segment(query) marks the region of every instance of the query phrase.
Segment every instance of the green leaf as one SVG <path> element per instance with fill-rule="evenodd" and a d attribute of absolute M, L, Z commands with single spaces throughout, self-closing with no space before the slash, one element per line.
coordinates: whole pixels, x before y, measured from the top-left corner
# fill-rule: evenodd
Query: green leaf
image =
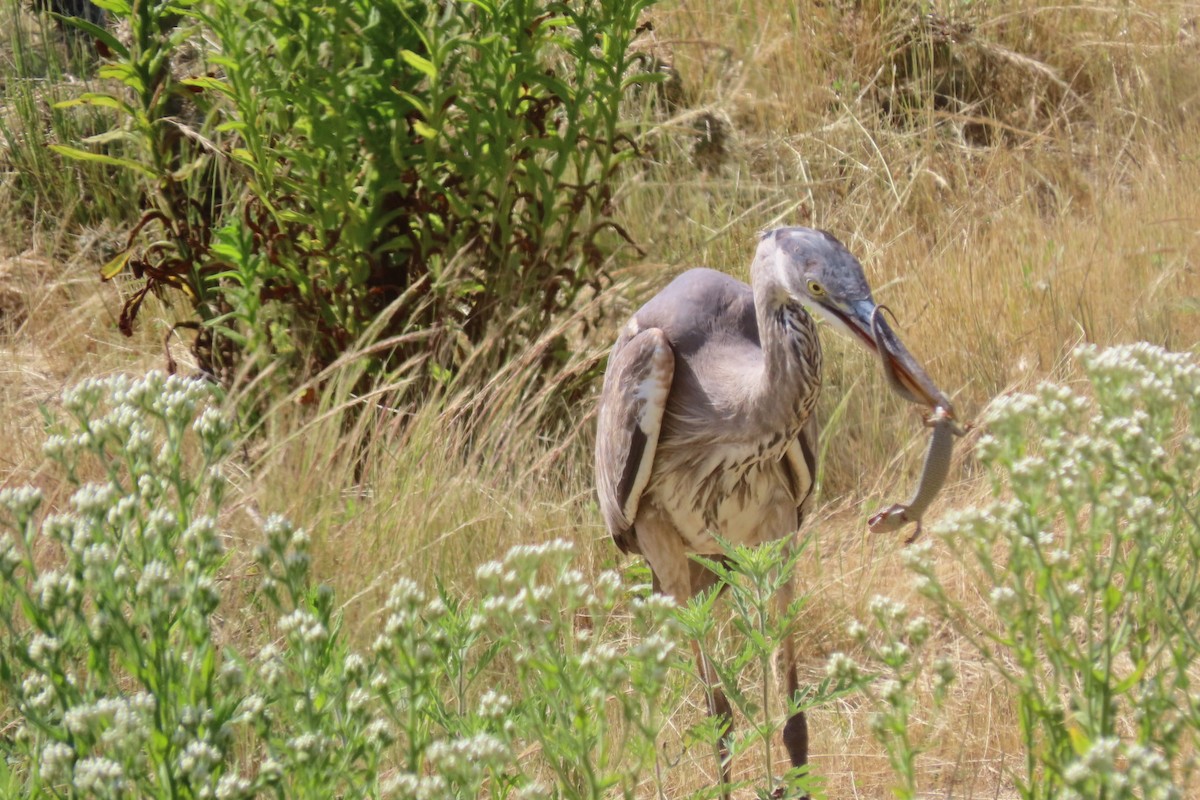
<path fill-rule="evenodd" d="M 1117 683 L 1113 688 L 1114 694 L 1125 694 L 1136 685 L 1140 682 L 1145 673 L 1148 666 L 1147 662 L 1144 658 L 1138 660 L 1135 670 L 1125 678 Z"/>
<path fill-rule="evenodd" d="M 256 168 L 257 163 L 252 152 L 245 148 L 235 148 L 229 153 L 232 159 L 251 168 Z"/>
<path fill-rule="evenodd" d="M 135 91 L 140 93 L 145 90 L 145 85 L 141 77 L 130 65 L 121 63 L 110 63 L 100 67 L 97 72 L 99 77 L 119 81 Z"/>
<path fill-rule="evenodd" d="M 52 16 L 66 24 L 83 31 L 104 44 L 114 54 L 121 59 L 128 59 L 129 55 L 128 48 L 116 37 L 109 31 L 82 18 L 53 13 Z"/>
<path fill-rule="evenodd" d="M 93 4 L 118 16 L 128 16 L 131 12 L 131 5 L 125 0 L 93 0 Z"/>
<path fill-rule="evenodd" d="M 408 103 L 415 110 L 423 117 L 427 119 L 431 116 L 429 105 L 422 99 L 408 92 L 394 89 L 395 93 Z"/>
<path fill-rule="evenodd" d="M 84 105 L 112 108 L 123 112 L 131 116 L 135 116 L 133 109 L 125 102 L 113 96 L 99 93 L 85 93 L 77 97 L 57 102 L 53 107 L 57 109 L 69 108 Z"/>
<path fill-rule="evenodd" d="M 132 143 L 137 143 L 139 140 L 137 136 L 129 131 L 121 129 L 115 129 L 84 138 L 81 142 L 91 145 L 95 144 L 100 145 L 104 145 L 118 141 Z"/>
<path fill-rule="evenodd" d="M 204 91 L 214 91 L 231 98 L 235 96 L 233 88 L 226 82 L 217 78 L 209 76 L 202 76 L 200 77 L 188 78 L 181 81 L 182 85 Z"/>
<path fill-rule="evenodd" d="M 122 271 L 125 267 L 132 254 L 132 247 L 119 253 L 104 265 L 100 270 L 101 281 L 105 281 L 110 280 Z"/>
<path fill-rule="evenodd" d="M 403 60 L 412 67 L 423 73 L 432 80 L 436 80 L 437 76 L 437 70 L 434 64 L 424 57 L 410 50 L 405 49 L 399 52 Z"/>
<path fill-rule="evenodd" d="M 50 146 L 51 150 L 65 157 L 79 160 L 106 164 L 131 169 L 151 178 L 156 178 L 155 173 L 144 165 L 132 160 L 84 150 L 68 146 L 55 144 Z"/>
<path fill-rule="evenodd" d="M 1114 613 L 1120 605 L 1123 599 L 1123 595 L 1120 589 L 1113 584 L 1109 584 L 1105 589 L 1104 602 L 1105 613 L 1110 615 Z"/>
<path fill-rule="evenodd" d="M 427 139 L 435 139 L 438 135 L 438 131 L 423 121 L 421 120 L 413 120 L 412 123 L 413 130 L 419 135 Z"/>

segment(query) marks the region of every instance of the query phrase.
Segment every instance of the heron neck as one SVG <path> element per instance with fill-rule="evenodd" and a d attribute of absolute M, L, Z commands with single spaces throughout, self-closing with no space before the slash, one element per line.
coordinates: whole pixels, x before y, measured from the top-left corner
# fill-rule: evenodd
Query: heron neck
<path fill-rule="evenodd" d="M 768 288 L 762 291 L 755 291 L 756 314 L 764 363 L 758 394 L 760 403 L 766 406 L 778 406 L 779 416 L 807 418 L 819 392 L 821 381 L 822 355 L 816 326 L 811 316 L 785 292 Z"/>

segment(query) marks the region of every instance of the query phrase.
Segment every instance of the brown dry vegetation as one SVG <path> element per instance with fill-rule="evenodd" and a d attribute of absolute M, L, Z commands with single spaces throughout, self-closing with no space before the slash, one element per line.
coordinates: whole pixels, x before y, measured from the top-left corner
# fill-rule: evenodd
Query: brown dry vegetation
<path fill-rule="evenodd" d="M 654 13 L 646 51 L 674 72 L 666 91 L 654 103 L 648 162 L 619 195 L 622 223 L 649 255 L 626 270 L 622 292 L 612 298 L 612 326 L 650 291 L 687 266 L 706 264 L 744 277 L 757 230 L 777 224 L 807 224 L 832 230 L 864 261 L 878 298 L 896 311 L 901 335 L 968 419 L 997 394 L 1050 377 L 1071 380 L 1065 358 L 1076 344 L 1146 340 L 1178 350 L 1195 350 L 1200 331 L 1200 8 L 1185 2 L 1091 2 L 1045 7 L 1032 3 L 789 3 L 776 0 L 725 0 L 711 3 L 663 2 Z M 474 567 L 516 543 L 563 537 L 580 542 L 588 570 L 618 562 L 590 498 L 589 415 L 581 408 L 575 439 L 553 442 L 506 414 L 491 419 L 489 456 L 468 462 L 456 456 L 459 431 L 444 408 L 422 408 L 404 426 L 389 417 L 366 419 L 348 435 L 340 424 L 338 397 L 328 397 L 320 409 L 289 402 L 268 417 L 265 435 L 251 441 L 236 481 L 242 493 L 229 523 L 237 531 L 268 510 L 288 514 L 319 540 L 319 573 L 335 585 L 351 628 L 373 615 L 392 578 L 405 574 L 471 591 Z M 39 479 L 40 405 L 83 376 L 162 367 L 161 340 L 174 312 L 150 305 L 135 339 L 124 339 L 115 327 L 123 286 L 97 283 L 100 234 L 7 221 L 0 267 L 0 486 Z M 876 593 L 911 599 L 896 540 L 867 535 L 864 520 L 881 505 L 908 493 L 923 446 L 922 431 L 863 351 L 827 336 L 823 488 L 800 581 L 812 598 L 800 621 L 804 672 L 816 680 L 830 652 L 856 649 L 845 629 Z M 937 634 L 962 676 L 942 714 L 924 720 L 923 783 L 931 796 L 1008 797 L 1020 753 L 1015 721 L 1003 689 L 947 630 Z M 891 771 L 856 700 L 813 713 L 813 760 L 832 797 L 887 797 Z M 714 774 L 708 749 L 664 744 L 668 795 L 705 787 Z M 980 495 L 968 439 L 932 516 Z M 697 692 L 669 723 L 681 733 L 704 711 Z M 371 434 L 365 487 L 354 479 L 354 451 Z M 599 332 L 580 344 L 582 358 L 607 348 L 610 333 Z M 973 588 L 960 576 L 957 588 L 969 603 Z"/>

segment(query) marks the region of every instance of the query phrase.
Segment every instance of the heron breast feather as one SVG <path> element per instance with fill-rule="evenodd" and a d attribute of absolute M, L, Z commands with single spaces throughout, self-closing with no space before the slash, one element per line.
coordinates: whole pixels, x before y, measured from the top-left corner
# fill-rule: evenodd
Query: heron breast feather
<path fill-rule="evenodd" d="M 659 506 L 666 512 L 691 549 L 697 552 L 721 552 L 712 534 L 734 543 L 755 544 L 787 535 L 793 530 L 797 503 L 780 457 L 773 453 L 765 459 L 756 448 L 730 458 L 715 458 L 666 475 L 659 482 L 652 481 L 650 492 Z"/>

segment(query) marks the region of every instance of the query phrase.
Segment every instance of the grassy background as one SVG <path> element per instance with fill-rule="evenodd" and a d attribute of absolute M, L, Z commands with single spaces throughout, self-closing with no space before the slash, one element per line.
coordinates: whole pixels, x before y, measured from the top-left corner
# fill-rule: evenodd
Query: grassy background
<path fill-rule="evenodd" d="M 648 254 L 625 269 L 610 302 L 609 327 L 575 343 L 581 359 L 603 352 L 626 313 L 680 270 L 703 263 L 745 278 L 756 231 L 779 223 L 828 228 L 863 260 L 878 299 L 896 311 L 900 335 L 969 419 L 993 396 L 1050 377 L 1071 380 L 1063 358 L 1077 344 L 1143 340 L 1193 351 L 1200 335 L 1200 13 L 1192 3 L 1087 3 L 1045 7 L 1032 3 L 791 3 L 743 0 L 709 3 L 664 2 L 655 9 L 642 47 L 672 71 L 662 97 L 653 103 L 647 163 L 630 173 L 616 200 L 619 221 Z M 481 457 L 464 460 L 454 402 L 413 410 L 413 418 L 367 417 L 347 432 L 336 392 L 315 407 L 287 401 L 267 416 L 267 434 L 248 443 L 229 528 L 235 531 L 276 510 L 314 533 L 318 572 L 335 586 L 351 628 L 376 615 L 392 578 L 403 574 L 473 592 L 473 568 L 515 544 L 565 537 L 581 544 L 588 570 L 620 563 L 591 500 L 590 407 L 580 407 L 571 438 L 548 438 L 510 407 L 488 419 Z M 91 226 L 88 205 L 121 196 L 73 169 L 52 186 L 60 212 L 13 215 L 29 168 L 16 157 L 27 151 L 5 136 L 0 212 L 0 485 L 40 481 L 41 404 L 81 377 L 162 367 L 162 337 L 178 313 L 151 300 L 133 339 L 121 338 L 115 322 L 127 284 L 99 284 L 94 270 L 110 256 L 114 232 Z M 888 393 L 872 359 L 853 345 L 826 335 L 822 493 L 799 583 L 813 597 L 801 620 L 802 670 L 815 680 L 831 651 L 856 649 L 844 629 L 875 594 L 909 597 L 896 540 L 869 536 L 864 519 L 878 507 L 909 494 L 925 441 L 912 413 Z M 925 786 L 937 796 L 992 797 L 1012 793 L 1003 772 L 1019 759 L 1015 721 L 992 677 L 959 656 L 952 702 L 926 730 Z M 812 715 L 813 760 L 833 797 L 884 797 L 892 773 L 866 728 L 866 713 L 850 699 Z M 77 90 L 69 72 L 48 64 L 43 87 L 5 91 L 3 125 L 12 131 L 14 115 L 44 114 L 48 137 L 87 119 L 51 120 L 47 99 Z M 706 786 L 714 774 L 707 749 L 665 742 L 669 786 L 681 792 Z M 10 66 L 29 42 L 59 35 L 8 2 L 2 56 Z M 979 495 L 968 439 L 932 516 Z M 672 721 L 681 734 L 704 710 L 695 691 Z M 962 645 L 944 630 L 938 644 L 953 659 Z M 358 478 L 351 459 L 365 441 L 368 465 Z M 65 502 L 54 486 L 42 485 L 51 502 Z"/>

